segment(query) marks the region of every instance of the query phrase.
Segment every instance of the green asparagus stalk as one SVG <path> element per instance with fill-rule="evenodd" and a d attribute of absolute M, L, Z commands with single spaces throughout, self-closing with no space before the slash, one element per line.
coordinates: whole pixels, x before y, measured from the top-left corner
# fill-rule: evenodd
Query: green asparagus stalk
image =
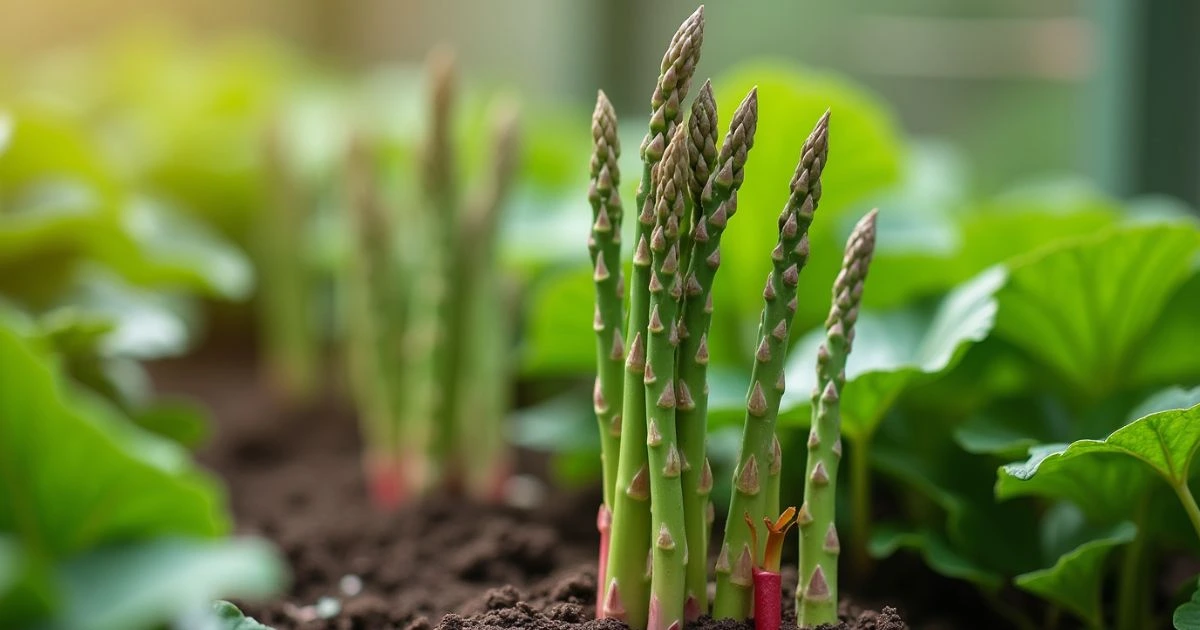
<path fill-rule="evenodd" d="M 393 508 L 404 499 L 405 487 L 401 465 L 393 448 L 397 440 L 397 416 L 389 391 L 395 360 L 387 352 L 395 333 L 386 326 L 392 275 L 390 255 L 393 247 L 391 222 L 377 195 L 376 178 L 373 169 L 373 154 L 363 140 L 355 138 L 348 153 L 346 169 L 349 246 L 349 257 L 343 290 L 349 347 L 349 368 L 366 444 L 364 456 L 364 473 L 367 478 L 371 497 L 376 506 L 386 509 Z"/>
<path fill-rule="evenodd" d="M 818 384 L 813 393 L 813 413 L 808 445 L 809 452 L 805 478 L 805 502 L 800 510 L 801 542 L 799 564 L 800 584 L 795 595 L 798 625 L 806 629 L 837 621 L 837 569 L 840 545 L 834 519 L 836 503 L 836 479 L 842 452 L 839 406 L 845 379 L 845 365 L 853 345 L 854 331 L 865 282 L 875 247 L 875 228 L 877 211 L 873 210 L 859 221 L 848 240 L 841 270 L 833 285 L 831 310 L 826 322 L 827 340 L 819 349 L 817 366 Z"/>
<path fill-rule="evenodd" d="M 409 246 L 419 250 L 412 255 L 413 287 L 406 305 L 408 322 L 402 349 L 405 360 L 402 385 L 399 395 L 404 405 L 401 453 L 407 469 L 406 478 L 415 492 L 423 493 L 439 480 L 437 475 L 446 468 L 444 458 L 452 443 L 453 409 L 446 404 L 454 378 L 447 378 L 455 353 L 444 348 L 458 322 L 448 323 L 448 314 L 454 311 L 448 300 L 447 273 L 453 246 L 455 221 L 458 213 L 457 184 L 450 132 L 450 122 L 453 99 L 454 61 L 448 52 L 440 50 L 431 54 L 426 66 L 430 79 L 430 126 L 422 154 L 423 162 L 421 182 L 426 208 L 411 218 L 413 232 L 425 237 L 409 241 Z"/>
<path fill-rule="evenodd" d="M 828 111 L 804 143 L 800 160 L 791 184 L 791 193 L 779 220 L 779 241 L 772 253 L 773 269 L 768 276 L 763 295 L 765 304 L 760 320 L 755 364 L 752 371 L 739 460 L 734 472 L 733 489 L 724 540 L 716 565 L 717 583 L 714 616 L 744 619 L 750 614 L 753 560 L 761 550 L 752 549 L 747 529 L 738 525 L 746 513 L 755 521 L 774 516 L 767 508 L 778 505 L 778 497 L 767 498 L 765 488 L 767 476 L 780 474 L 774 465 L 775 424 L 781 396 L 785 386 L 783 368 L 789 337 L 789 329 L 797 307 L 796 296 L 799 273 L 807 261 L 809 246 L 807 234 L 820 198 L 820 178 L 827 156 Z"/>
<path fill-rule="evenodd" d="M 289 403 L 309 401 L 319 388 L 321 345 L 312 313 L 314 306 L 314 282 L 312 270 L 297 243 L 303 241 L 314 205 L 311 191 L 305 188 L 288 166 L 282 130 L 276 125 L 271 127 L 264 141 L 264 159 L 267 203 L 256 232 L 256 263 L 264 278 L 261 286 L 260 326 L 266 349 L 264 365 L 272 390 Z"/>
<path fill-rule="evenodd" d="M 678 312 L 683 290 L 680 268 L 680 226 L 687 218 L 686 199 L 690 177 L 687 130 L 681 124 L 676 129 L 659 166 L 655 212 L 656 222 L 650 241 L 652 267 L 650 283 L 650 311 L 647 332 L 647 363 L 644 373 L 647 407 L 647 438 L 653 534 L 651 592 L 648 617 L 648 630 L 680 630 L 684 624 L 685 568 L 689 553 L 685 531 L 683 500 L 681 481 L 682 459 L 677 440 L 676 422 L 675 351 L 678 344 Z"/>
<path fill-rule="evenodd" d="M 694 242 L 686 273 L 683 311 L 679 328 L 677 426 L 684 464 L 682 479 L 685 521 L 689 553 L 686 572 L 686 617 L 690 622 L 708 610 L 707 581 L 708 517 L 712 475 L 706 452 L 708 391 L 707 374 L 708 356 L 707 337 L 712 315 L 712 292 L 715 275 L 720 263 L 720 241 L 728 220 L 737 210 L 737 192 L 744 179 L 744 169 L 748 153 L 753 145 L 757 122 L 757 89 L 746 96 L 735 112 L 715 165 L 696 199 L 701 211 L 695 222 L 690 239 Z"/>
<path fill-rule="evenodd" d="M 701 195 L 711 173 L 717 158 L 717 108 L 710 81 L 706 79 L 693 102 L 688 120 L 688 156 L 690 175 L 687 199 L 687 218 L 681 228 L 683 235 L 690 235 L 701 216 Z M 681 239 L 681 263 L 686 264 L 691 258 L 693 242 L 690 237 Z"/>
<path fill-rule="evenodd" d="M 469 310 L 464 302 L 469 293 L 458 288 L 469 281 L 470 267 L 459 245 L 462 216 L 457 160 L 453 149 L 452 124 L 455 101 L 456 70 L 453 55 L 446 50 L 434 50 L 427 64 L 431 80 L 430 126 L 426 144 L 424 182 L 431 218 L 430 245 L 441 246 L 432 254 L 431 269 L 435 265 L 442 285 L 436 293 L 439 332 L 436 336 L 433 429 L 433 453 L 442 476 L 441 485 L 452 493 L 461 490 L 464 463 L 458 460 L 456 449 L 456 428 L 462 402 L 464 354 L 468 348 L 463 332 L 466 327 Z"/>
<path fill-rule="evenodd" d="M 594 273 L 596 302 L 593 326 L 597 337 L 597 376 L 594 393 L 594 404 L 601 437 L 601 455 L 604 485 L 602 510 L 611 510 L 616 484 L 617 463 L 621 430 L 620 417 L 625 349 L 621 330 L 624 320 L 620 232 L 623 218 L 619 192 L 620 177 L 619 164 L 620 149 L 616 114 L 605 93 L 600 90 L 592 120 L 593 153 L 591 157 L 589 198 L 592 208 L 592 229 L 589 247 Z"/>
<path fill-rule="evenodd" d="M 471 351 L 470 357 L 460 357 L 460 380 L 471 385 L 461 390 L 460 414 L 442 420 L 455 423 L 456 453 L 454 460 L 461 463 L 468 493 L 483 499 L 497 499 L 507 477 L 507 462 L 502 423 L 507 406 L 509 327 L 502 275 L 496 260 L 498 225 L 502 207 L 514 180 L 518 161 L 519 130 L 517 108 L 510 101 L 500 101 L 493 106 L 492 158 L 489 162 L 488 179 L 480 197 L 467 207 L 458 226 L 457 250 L 465 271 L 454 291 L 461 292 L 456 306 L 465 310 L 463 328 L 457 332 Z"/>
<path fill-rule="evenodd" d="M 616 114 L 605 93 L 599 90 L 592 120 L 593 151 L 590 166 L 589 200 L 592 207 L 592 230 L 588 245 L 594 271 L 595 293 L 595 313 L 593 325 L 597 340 L 597 376 L 594 389 L 593 401 L 600 432 L 603 479 L 603 502 L 598 511 L 597 524 L 601 539 L 597 575 L 602 584 L 606 574 L 620 443 L 623 372 L 625 349 L 621 330 L 624 322 L 623 297 L 624 284 L 620 251 L 620 236 L 623 214 L 619 193 L 620 174 L 619 165 L 620 148 Z M 597 618 L 604 616 L 602 590 L 598 588 L 596 604 Z"/>
<path fill-rule="evenodd" d="M 634 233 L 633 277 L 630 285 L 628 326 L 624 338 L 629 340 L 622 400 L 622 434 L 613 506 L 613 524 L 604 599 L 604 615 L 623 620 L 636 630 L 646 627 L 649 601 L 648 559 L 651 541 L 647 449 L 642 437 L 646 435 L 646 393 L 643 381 L 646 335 L 649 318 L 650 248 L 649 237 L 654 224 L 654 168 L 661 160 L 667 144 L 682 116 L 680 103 L 685 99 L 699 57 L 703 31 L 703 10 L 702 6 L 684 21 L 673 37 L 660 65 L 660 74 L 652 98 L 649 130 L 640 148 L 644 172 L 635 198 L 640 212 Z"/>

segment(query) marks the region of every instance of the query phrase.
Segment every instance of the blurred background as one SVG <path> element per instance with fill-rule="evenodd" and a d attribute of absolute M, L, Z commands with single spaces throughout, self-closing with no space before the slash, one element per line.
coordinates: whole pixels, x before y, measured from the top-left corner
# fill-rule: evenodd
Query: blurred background
<path fill-rule="evenodd" d="M 848 74 L 887 99 L 907 132 L 946 138 L 965 151 L 974 168 L 973 187 L 989 192 L 1019 177 L 1048 172 L 1087 175 L 1117 194 L 1161 192 L 1195 203 L 1200 192 L 1196 179 L 1200 133 L 1200 6 L 1187 0 L 983 0 L 967 3 L 944 0 L 825 2 L 753 0 L 709 3 L 710 20 L 723 26 L 708 33 L 700 76 L 714 76 L 741 60 L 769 54 Z M 248 34 L 297 51 L 309 62 L 348 72 L 385 63 L 415 63 L 436 43 L 453 42 L 470 77 L 486 86 L 509 86 L 527 98 L 567 104 L 582 112 L 602 85 L 622 112 L 641 112 L 655 69 L 642 61 L 659 56 L 660 39 L 693 4 L 676 0 L 648 3 L 631 0 L 515 0 L 510 2 L 385 0 L 267 0 L 252 3 L 131 0 L 29 3 L 6 0 L 0 28 L 0 53 L 11 70 L 24 70 L 56 53 L 157 31 L 201 47 Z"/>

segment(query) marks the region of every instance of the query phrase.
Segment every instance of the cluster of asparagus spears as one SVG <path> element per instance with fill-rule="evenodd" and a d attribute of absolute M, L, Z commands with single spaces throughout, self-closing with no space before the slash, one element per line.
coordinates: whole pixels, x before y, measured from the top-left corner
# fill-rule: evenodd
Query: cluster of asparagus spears
<path fill-rule="evenodd" d="M 624 214 L 619 193 L 617 116 L 602 90 L 593 116 L 590 198 L 593 222 L 589 248 L 595 275 L 597 367 L 594 402 L 601 437 L 604 495 L 597 522 L 601 535 L 597 616 L 619 618 L 635 629 L 676 630 L 708 611 L 707 552 L 714 512 L 711 500 L 712 472 L 706 454 L 708 337 L 722 234 L 737 210 L 737 196 L 756 131 L 758 96 L 753 89 L 734 112 L 724 141 L 717 150 L 717 108 L 710 83 L 704 82 L 684 121 L 684 104 L 700 54 L 704 24 L 702 7 L 685 20 L 670 42 L 652 98 L 649 130 L 639 149 L 644 168 L 637 192 L 631 280 L 627 291 L 622 272 L 621 230 Z M 774 427 L 785 383 L 783 369 L 797 303 L 798 276 L 809 255 L 808 231 L 821 196 L 820 176 L 827 160 L 829 113 L 824 114 L 803 146 L 788 200 L 778 220 L 778 243 L 771 254 L 773 269 L 767 278 L 743 434 L 723 542 L 716 563 L 715 616 L 745 619 L 753 613 L 760 628 L 779 626 L 779 558 L 783 538 L 795 519 L 802 536 L 797 611 L 803 628 L 836 621 L 838 536 L 834 523 L 834 486 L 841 450 L 837 407 L 864 282 L 874 246 L 875 212 L 866 215 L 852 233 L 834 290 L 827 339 L 820 354 L 803 506 L 779 514 L 783 455 Z M 764 523 L 766 536 L 759 538 L 756 523 Z"/>
<path fill-rule="evenodd" d="M 492 498 L 500 491 L 509 466 L 502 434 L 502 420 L 507 408 L 509 329 L 504 283 L 495 260 L 498 216 L 514 175 L 517 159 L 517 121 L 514 109 L 504 104 L 496 106 L 491 168 L 481 189 L 464 201 L 451 139 L 454 102 L 454 65 L 448 53 L 436 52 L 429 61 L 431 119 L 423 151 L 422 200 L 420 204 L 389 204 L 382 196 L 375 152 L 365 139 L 353 142 L 347 164 L 349 259 L 343 280 L 351 378 L 367 448 L 363 458 L 372 498 L 380 507 L 392 507 L 432 489 Z"/>

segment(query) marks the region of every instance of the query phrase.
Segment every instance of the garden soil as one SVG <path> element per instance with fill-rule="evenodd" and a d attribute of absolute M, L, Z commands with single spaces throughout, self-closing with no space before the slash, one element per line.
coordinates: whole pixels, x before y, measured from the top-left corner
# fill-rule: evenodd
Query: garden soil
<path fill-rule="evenodd" d="M 477 630 L 501 628 L 617 630 L 626 626 L 616 621 L 592 619 L 595 591 L 594 556 L 598 543 L 593 521 L 599 493 L 550 493 L 533 509 L 466 503 L 440 497 L 385 515 L 368 506 L 358 459 L 360 445 L 351 412 L 344 406 L 327 399 L 290 412 L 272 403 L 248 362 L 201 357 L 151 366 L 157 390 L 164 395 L 186 395 L 208 406 L 215 418 L 214 434 L 200 455 L 203 462 L 225 478 L 239 533 L 264 536 L 279 545 L 292 569 L 293 581 L 284 597 L 265 603 L 237 602 L 248 614 L 279 630 Z M 906 627 L 894 609 L 881 607 L 882 612 L 862 611 L 843 603 L 841 630 L 898 630 Z M 717 630 L 753 627 L 749 624 L 707 619 L 689 627 Z M 919 624 L 921 628 L 1002 627 L 979 621 L 960 626 L 961 620 Z M 522 457 L 521 467 L 530 475 L 541 475 L 539 457 Z M 784 589 L 794 589 L 795 575 L 785 570 Z"/>

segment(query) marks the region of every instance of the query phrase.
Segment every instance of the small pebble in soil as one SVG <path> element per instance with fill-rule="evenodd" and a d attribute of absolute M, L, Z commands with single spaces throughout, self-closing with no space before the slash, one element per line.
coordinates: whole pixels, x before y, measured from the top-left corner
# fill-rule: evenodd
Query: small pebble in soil
<path fill-rule="evenodd" d="M 337 616 L 341 611 L 341 605 L 338 599 L 326 596 L 319 598 L 314 607 L 317 617 L 323 619 L 330 619 Z"/>
<path fill-rule="evenodd" d="M 506 481 L 503 490 L 504 499 L 507 504 L 516 508 L 530 510 L 539 506 L 544 502 L 547 491 L 545 483 L 533 475 L 519 474 L 511 477 Z"/>
<path fill-rule="evenodd" d="M 363 589 L 363 584 L 362 580 L 358 575 L 352 574 L 346 574 L 339 581 L 339 590 L 345 595 L 349 597 L 355 596 L 361 593 Z"/>

